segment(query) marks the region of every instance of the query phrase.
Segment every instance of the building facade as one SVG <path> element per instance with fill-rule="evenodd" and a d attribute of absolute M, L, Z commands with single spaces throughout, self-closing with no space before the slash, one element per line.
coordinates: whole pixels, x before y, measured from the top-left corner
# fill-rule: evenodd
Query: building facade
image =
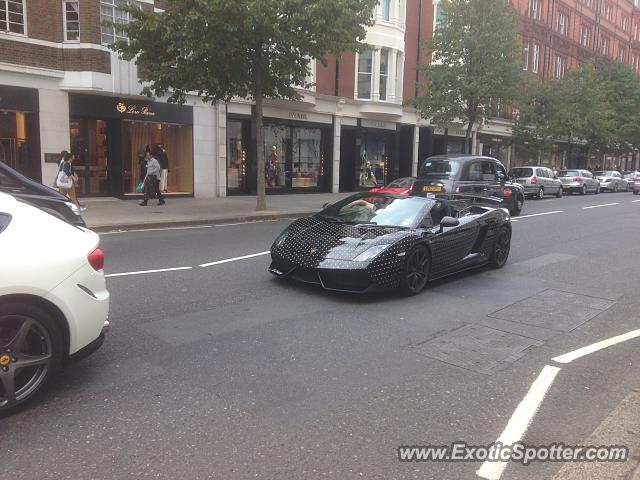
<path fill-rule="evenodd" d="M 142 87 L 135 64 L 122 60 L 107 47 L 119 34 L 104 22 L 128 22 L 128 15 L 121 8 L 122 0 L 1 0 L 0 5 L 0 160 L 33 178 L 50 185 L 55 178 L 62 149 L 72 153 L 79 177 L 78 194 L 136 197 L 136 186 L 143 174 L 141 160 L 146 150 L 164 149 L 169 162 L 168 195 L 208 197 L 255 193 L 258 175 L 265 175 L 268 193 L 356 191 L 415 174 L 419 161 L 433 154 L 461 152 L 466 125 L 435 126 L 420 117 L 410 105 L 424 79 L 417 66 L 430 61 L 424 43 L 431 37 L 441 12 L 438 0 L 381 0 L 372 13 L 376 23 L 368 30 L 366 42 L 374 48 L 355 54 L 346 52 L 339 60 L 328 56 L 326 65 L 316 61 L 309 73 L 313 89 L 300 91 L 300 101 L 268 100 L 265 106 L 264 145 L 255 146 L 255 128 L 251 119 L 251 103 L 242 99 L 210 105 L 193 96 L 182 106 L 168 104 L 164 99 L 150 99 L 140 94 Z M 546 78 L 558 76 L 587 58 L 599 62 L 619 60 L 640 69 L 640 12 L 626 0 L 512 0 L 512 6 L 519 13 L 524 69 Z M 512 160 L 511 121 L 506 114 L 477 127 L 473 133 L 473 152 L 495 156 L 509 166 Z M 162 0 L 128 0 L 149 11 L 162 11 Z M 257 172 L 255 148 L 263 148 L 266 161 L 265 172 Z"/>

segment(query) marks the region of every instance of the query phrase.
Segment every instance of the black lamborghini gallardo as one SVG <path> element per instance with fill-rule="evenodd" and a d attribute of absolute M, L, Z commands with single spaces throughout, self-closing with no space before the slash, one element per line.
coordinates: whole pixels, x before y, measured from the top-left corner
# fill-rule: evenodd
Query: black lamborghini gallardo
<path fill-rule="evenodd" d="M 510 215 L 506 209 L 492 207 L 458 195 L 453 198 L 410 197 L 383 193 L 362 192 L 328 206 L 318 214 L 296 220 L 280 234 L 271 247 L 272 260 L 269 271 L 276 276 L 319 285 L 328 290 L 355 292 L 399 288 L 409 296 L 420 292 L 430 280 L 487 264 L 498 269 L 506 263 L 510 248 L 511 231 Z"/>

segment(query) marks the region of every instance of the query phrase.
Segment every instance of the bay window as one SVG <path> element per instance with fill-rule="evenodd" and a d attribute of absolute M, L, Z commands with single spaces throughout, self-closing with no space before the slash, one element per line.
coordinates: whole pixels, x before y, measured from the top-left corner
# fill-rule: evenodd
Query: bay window
<path fill-rule="evenodd" d="M 358 56 L 358 85 L 357 83 L 358 93 L 357 97 L 360 99 L 372 99 L 373 67 L 373 50 L 365 50 L 367 51 L 360 52 Z"/>
<path fill-rule="evenodd" d="M 380 52 L 380 62 L 379 85 L 379 99 L 383 101 L 387 100 L 388 79 L 389 75 L 389 49 L 383 48 Z"/>

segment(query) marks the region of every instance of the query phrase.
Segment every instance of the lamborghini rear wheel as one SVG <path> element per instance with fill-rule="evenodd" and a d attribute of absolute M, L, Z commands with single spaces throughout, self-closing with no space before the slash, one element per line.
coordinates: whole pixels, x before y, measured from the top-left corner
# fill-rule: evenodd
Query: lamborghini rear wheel
<path fill-rule="evenodd" d="M 401 282 L 401 289 L 405 295 L 415 295 L 422 291 L 427 283 L 430 265 L 430 258 L 428 249 L 422 245 L 417 245 L 410 250 L 406 256 L 406 261 Z"/>
<path fill-rule="evenodd" d="M 500 268 L 504 266 L 508 258 L 510 250 L 511 231 L 506 227 L 501 227 L 496 236 L 493 249 L 489 259 L 490 266 L 494 268 Z"/>

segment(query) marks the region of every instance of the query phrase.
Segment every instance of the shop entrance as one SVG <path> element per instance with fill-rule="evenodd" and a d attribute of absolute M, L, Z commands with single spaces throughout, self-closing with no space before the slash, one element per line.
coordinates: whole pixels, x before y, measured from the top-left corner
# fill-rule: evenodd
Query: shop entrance
<path fill-rule="evenodd" d="M 109 125 L 106 120 L 96 120 L 70 119 L 70 139 L 74 170 L 78 176 L 77 193 L 83 195 L 104 195 L 111 194 L 110 165 L 110 143 Z"/>
<path fill-rule="evenodd" d="M 35 180 L 40 181 L 40 172 L 38 140 L 36 135 L 33 133 L 37 126 L 35 114 L 26 112 L 0 111 L 0 161 L 24 175 Z"/>

